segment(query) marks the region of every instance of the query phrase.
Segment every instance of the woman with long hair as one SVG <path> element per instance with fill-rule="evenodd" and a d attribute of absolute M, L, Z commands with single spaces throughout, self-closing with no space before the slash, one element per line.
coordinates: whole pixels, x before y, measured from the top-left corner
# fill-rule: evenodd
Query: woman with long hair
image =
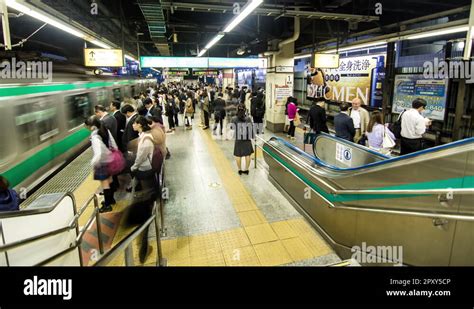
<path fill-rule="evenodd" d="M 234 155 L 236 159 L 239 175 L 244 174 L 249 174 L 250 158 L 251 154 L 254 152 L 253 147 L 251 140 L 253 137 L 253 125 L 249 117 L 247 116 L 245 104 L 239 104 L 237 107 L 237 115 L 232 119 L 232 123 L 234 127 L 234 136 L 235 140 L 234 149 Z M 242 170 L 242 158 L 245 158 L 245 169 Z"/>
<path fill-rule="evenodd" d="M 90 138 L 93 152 L 93 156 L 91 164 L 94 170 L 94 179 L 100 182 L 104 195 L 103 205 L 100 209 L 100 212 L 108 212 L 113 210 L 112 206 L 116 204 L 114 197 L 114 193 L 110 185 L 112 182 L 112 175 L 109 175 L 108 166 L 112 158 L 110 148 L 117 149 L 117 146 L 109 130 L 108 131 L 97 116 L 91 116 L 85 120 L 85 126 L 92 132 Z"/>
<path fill-rule="evenodd" d="M 395 137 L 388 127 L 388 124 L 384 124 L 383 115 L 380 111 L 374 111 L 371 115 L 367 129 L 366 135 L 369 147 L 374 149 L 386 153 L 391 151 L 388 149 L 383 150 L 383 143 L 384 135 L 387 134 L 393 140 L 395 140 Z"/>

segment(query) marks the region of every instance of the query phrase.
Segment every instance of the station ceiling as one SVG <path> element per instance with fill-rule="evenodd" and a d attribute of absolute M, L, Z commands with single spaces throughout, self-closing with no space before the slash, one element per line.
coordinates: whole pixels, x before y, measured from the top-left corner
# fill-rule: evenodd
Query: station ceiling
<path fill-rule="evenodd" d="M 194 56 L 232 19 L 234 0 L 187 0 L 181 1 L 161 0 L 26 0 L 37 7 L 48 7 L 77 22 L 119 46 L 123 46 L 128 52 L 137 55 L 137 41 L 140 47 L 140 55 L 157 55 Z M 336 38 L 342 42 L 351 34 L 378 27 L 381 34 L 401 30 L 396 28 L 384 28 L 388 25 L 423 16 L 469 5 L 471 0 L 377 0 L 266 0 L 258 9 L 210 50 L 209 56 L 235 57 L 239 49 L 247 52 L 242 56 L 253 55 L 267 51 L 268 41 L 287 38 L 293 34 L 293 16 L 299 16 L 301 21 L 301 34 L 295 44 L 297 50 Z M 48 27 L 39 32 L 23 48 L 32 47 L 52 51 L 60 49 L 64 54 L 74 53 L 70 49 L 82 48 L 81 44 L 73 42 L 58 30 Z M 11 21 L 12 38 L 18 40 L 30 34 L 41 22 L 26 23 L 18 21 Z M 98 8 L 98 15 L 91 14 L 91 1 L 96 1 Z M 375 6 L 378 2 L 382 4 L 382 16 L 375 15 Z M 469 10 L 459 13 L 461 18 L 468 18 Z M 244 5 L 246 1 L 236 2 Z M 70 42 L 65 45 L 60 42 Z"/>

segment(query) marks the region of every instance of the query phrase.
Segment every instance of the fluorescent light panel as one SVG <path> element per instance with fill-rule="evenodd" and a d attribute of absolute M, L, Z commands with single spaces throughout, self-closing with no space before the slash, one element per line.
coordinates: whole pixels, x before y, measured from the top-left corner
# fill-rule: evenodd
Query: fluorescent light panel
<path fill-rule="evenodd" d="M 207 49 L 205 48 L 203 49 L 202 49 L 198 55 L 198 57 L 200 57 L 206 53 L 207 51 Z"/>
<path fill-rule="evenodd" d="M 459 26 L 461 27 L 456 27 L 440 30 L 431 31 L 423 33 L 410 35 L 406 36 L 406 39 L 412 40 L 414 39 L 418 39 L 441 35 L 455 33 L 468 31 L 469 27 L 470 26 Z"/>
<path fill-rule="evenodd" d="M 224 34 L 219 34 L 215 36 L 205 47 L 206 50 L 210 49 L 213 45 L 215 45 L 218 41 L 224 37 Z"/>
<path fill-rule="evenodd" d="M 240 14 L 233 19 L 225 28 L 223 32 L 227 33 L 231 31 L 254 10 L 261 4 L 263 3 L 263 0 L 253 0 L 247 4 L 243 9 Z"/>
<path fill-rule="evenodd" d="M 20 3 L 16 2 L 16 0 L 5 0 L 8 7 L 16 10 L 48 24 L 66 32 L 75 36 L 81 38 L 90 42 L 91 43 L 106 49 L 110 49 L 110 46 L 102 42 L 90 37 L 87 35 L 55 19 L 51 18 L 44 14 Z"/>
<path fill-rule="evenodd" d="M 323 51 L 323 53 L 330 53 L 347 51 L 368 47 L 386 44 L 387 42 L 383 40 L 382 41 L 378 41 L 369 43 L 362 44 L 346 47 L 338 49 L 334 49 Z"/>
<path fill-rule="evenodd" d="M 293 58 L 295 59 L 300 59 L 309 58 L 313 55 L 309 54 L 305 54 L 301 55 L 298 55 Z"/>

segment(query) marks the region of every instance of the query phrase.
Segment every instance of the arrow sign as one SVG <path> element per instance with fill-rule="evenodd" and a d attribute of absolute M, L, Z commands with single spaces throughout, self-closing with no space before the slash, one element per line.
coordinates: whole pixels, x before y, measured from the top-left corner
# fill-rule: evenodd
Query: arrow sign
<path fill-rule="evenodd" d="M 90 54 L 89 55 L 93 58 L 95 54 L 95 53 L 96 52 L 92 51 L 88 53 Z"/>

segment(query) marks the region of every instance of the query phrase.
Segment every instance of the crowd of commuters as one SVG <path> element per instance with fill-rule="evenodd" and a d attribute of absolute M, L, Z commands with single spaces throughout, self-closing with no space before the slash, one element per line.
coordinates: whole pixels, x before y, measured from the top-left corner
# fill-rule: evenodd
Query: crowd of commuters
<path fill-rule="evenodd" d="M 211 128 L 213 136 L 222 136 L 225 128 L 230 128 L 235 139 L 234 154 L 239 174 L 249 174 L 250 157 L 254 150 L 252 142 L 256 134 L 262 134 L 266 108 L 264 89 L 252 91 L 246 87 L 238 88 L 219 88 L 214 85 L 185 85 L 181 83 L 170 83 L 152 87 L 131 99 L 127 99 L 122 102 L 114 100 L 107 106 L 99 105 L 95 106 L 95 114 L 86 119 L 84 124 L 91 132 L 90 138 L 93 155 L 92 162 L 94 179 L 99 182 L 104 198 L 100 212 L 110 212 L 116 203 L 114 193 L 122 188 L 129 192 L 133 191 L 152 190 L 157 186 L 157 162 L 171 156 L 166 144 L 167 133 L 173 133 L 180 125 L 186 130 L 192 130 L 196 111 L 201 110 L 198 126 L 205 130 Z M 361 104 L 361 100 L 357 98 L 352 101 L 351 107 L 348 103 L 340 103 L 340 112 L 334 118 L 335 136 L 356 143 L 360 143 L 377 151 L 384 152 L 386 137 L 392 140 L 401 139 L 401 155 L 417 151 L 423 148 L 422 136 L 431 124 L 430 120 L 421 116 L 427 104 L 424 99 L 416 99 L 412 104 L 412 108 L 403 112 L 398 119 L 399 133 L 394 135 L 389 125 L 384 122 L 384 115 L 379 111 L 368 112 Z M 326 102 L 322 97 L 314 101 L 308 113 L 307 122 L 314 134 L 328 133 L 326 109 Z M 0 175 L 0 211 L 19 210 L 19 200 L 15 191 L 10 188 L 7 179 Z M 287 136 L 294 141 L 299 118 L 298 100 L 289 96 L 285 106 Z M 148 244 L 140 252 L 141 258 L 147 254 Z M 151 215 L 151 199 L 146 202 Z M 149 197 L 156 197 L 157 192 L 152 192 Z M 142 240 L 146 243 L 145 235 Z"/>

